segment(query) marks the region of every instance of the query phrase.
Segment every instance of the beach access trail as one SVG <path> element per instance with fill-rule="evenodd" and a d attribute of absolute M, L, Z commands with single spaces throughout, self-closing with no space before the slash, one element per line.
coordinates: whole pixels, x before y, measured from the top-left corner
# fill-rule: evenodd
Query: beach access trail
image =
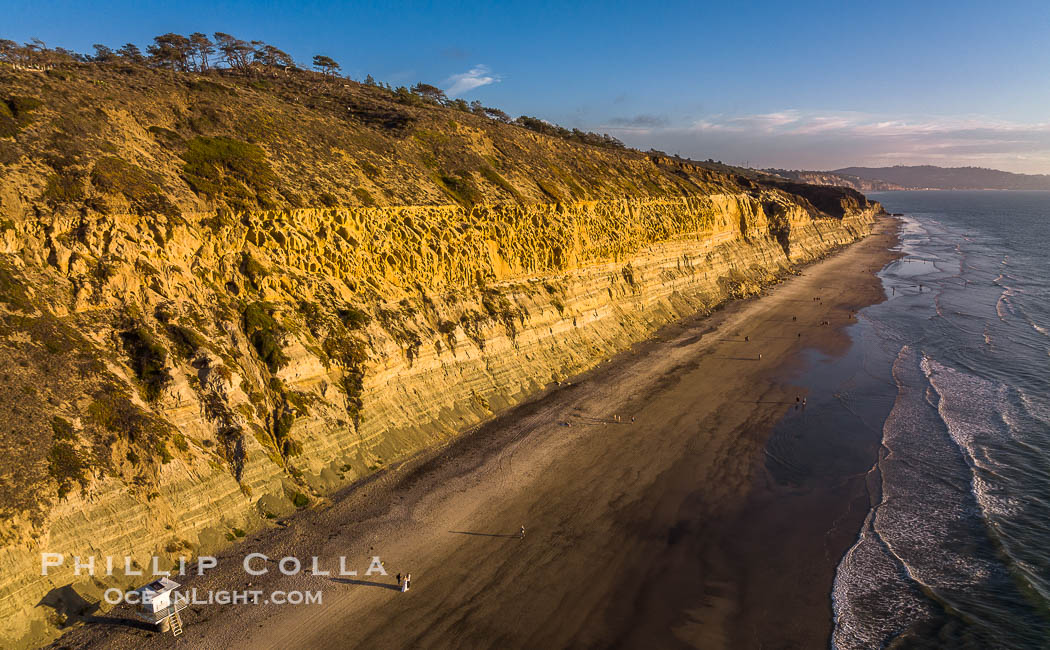
<path fill-rule="evenodd" d="M 774 631 L 784 647 L 826 647 L 831 622 L 828 595 L 836 562 L 860 524 L 842 526 L 842 512 L 857 510 L 863 475 L 833 493 L 812 495 L 817 508 L 811 520 L 788 523 L 790 539 L 742 539 L 766 528 L 740 528 L 740 514 L 758 490 L 772 493 L 764 463 L 764 445 L 772 427 L 802 393 L 789 381 L 807 347 L 837 355 L 850 344 L 843 328 L 855 322 L 850 312 L 882 299 L 881 284 L 873 273 L 891 259 L 897 221 L 883 216 L 872 235 L 808 267 L 756 299 L 734 302 L 709 317 L 688 319 L 659 331 L 659 335 L 511 410 L 442 448 L 393 468 L 335 498 L 330 506 L 299 513 L 282 527 L 256 533 L 220 559 L 220 567 L 185 584 L 198 590 L 221 589 L 293 590 L 322 590 L 323 604 L 190 606 L 183 617 L 186 631 L 179 639 L 122 626 L 87 625 L 57 642 L 67 647 L 181 647 L 185 648 L 494 647 L 756 647 Z M 295 576 L 280 575 L 274 560 L 266 576 L 247 577 L 240 567 L 245 554 L 301 558 L 305 572 Z M 389 575 L 363 575 L 373 555 L 381 556 Z M 338 577 L 339 556 L 360 573 L 356 578 Z M 400 593 L 394 575 L 412 573 L 411 591 Z M 312 555 L 332 576 L 310 575 Z M 739 548 L 772 555 L 754 564 Z M 758 511 L 781 529 L 775 506 Z M 829 521 L 842 528 L 829 552 Z M 772 567 L 756 575 L 753 566 Z"/>

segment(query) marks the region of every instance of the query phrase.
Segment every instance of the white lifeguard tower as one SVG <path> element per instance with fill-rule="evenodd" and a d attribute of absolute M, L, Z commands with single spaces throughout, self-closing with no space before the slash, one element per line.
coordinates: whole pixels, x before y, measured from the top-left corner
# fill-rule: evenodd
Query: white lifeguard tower
<path fill-rule="evenodd" d="M 181 585 L 166 577 L 161 577 L 136 591 L 140 597 L 140 605 L 137 614 L 139 618 L 158 627 L 161 632 L 170 630 L 175 637 L 179 636 L 184 631 L 179 611 L 185 608 L 186 603 L 175 596 L 175 590 Z"/>

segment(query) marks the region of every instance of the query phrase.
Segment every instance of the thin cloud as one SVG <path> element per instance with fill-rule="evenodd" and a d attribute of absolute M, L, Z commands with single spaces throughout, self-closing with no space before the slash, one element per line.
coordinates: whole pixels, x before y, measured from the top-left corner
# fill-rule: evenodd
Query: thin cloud
<path fill-rule="evenodd" d="M 772 133 L 796 122 L 801 118 L 796 110 L 771 113 L 737 116 L 727 116 L 719 115 L 711 116 L 698 120 L 691 126 L 689 130 L 704 131 L 713 131 L 731 133 L 748 133 L 759 132 Z"/>
<path fill-rule="evenodd" d="M 466 72 L 450 76 L 446 81 L 448 85 L 445 92 L 448 96 L 454 97 L 479 87 L 492 84 L 501 81 L 501 76 L 491 72 L 489 67 L 480 63 Z"/>
<path fill-rule="evenodd" d="M 624 117 L 614 117 L 609 120 L 609 125 L 622 127 L 649 128 L 664 127 L 669 125 L 669 120 L 664 116 L 645 114 L 634 115 L 636 116 Z"/>
<path fill-rule="evenodd" d="M 1050 169 L 1050 122 L 1020 123 L 979 116 L 890 116 L 860 112 L 811 112 L 796 110 L 740 115 L 707 115 L 684 125 L 642 126 L 610 121 L 610 132 L 632 145 L 645 149 L 652 147 L 704 159 L 711 157 L 739 164 L 749 163 L 753 166 L 822 169 L 868 164 L 936 164 L 954 166 L 976 164 L 1025 173 L 1047 173 Z"/>
<path fill-rule="evenodd" d="M 809 135 L 825 133 L 847 136 L 878 137 L 950 135 L 1011 134 L 1038 132 L 1050 133 L 1050 123 L 1017 123 L 972 116 L 956 117 L 897 119 L 887 119 L 883 116 L 854 112 L 830 113 L 805 113 L 793 110 L 783 112 L 737 116 L 711 116 L 700 119 L 688 126 L 687 130 L 699 132 L 709 131 L 763 133 L 773 135 Z"/>

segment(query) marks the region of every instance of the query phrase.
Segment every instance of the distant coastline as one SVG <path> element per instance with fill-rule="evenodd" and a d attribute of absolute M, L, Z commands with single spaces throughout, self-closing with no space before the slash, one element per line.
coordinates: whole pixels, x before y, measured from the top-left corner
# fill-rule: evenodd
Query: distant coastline
<path fill-rule="evenodd" d="M 907 188 L 901 188 L 874 190 L 866 190 L 870 193 L 877 192 L 900 192 L 909 191 L 932 192 L 947 192 L 964 191 L 987 192 L 1050 192 L 1050 188 L 1042 189 L 1018 189 L 996 188 L 947 188 L 925 187 L 909 187 Z"/>
<path fill-rule="evenodd" d="M 992 191 L 1002 190 L 1021 191 L 1050 191 L 1050 175 L 1028 175 L 976 167 L 945 168 L 933 166 L 895 166 L 878 168 L 849 167 L 828 171 L 770 169 L 762 170 L 767 173 L 794 181 L 822 185 L 844 186 L 862 192 L 916 190 L 928 191 L 943 190 L 952 191 L 969 190 Z"/>

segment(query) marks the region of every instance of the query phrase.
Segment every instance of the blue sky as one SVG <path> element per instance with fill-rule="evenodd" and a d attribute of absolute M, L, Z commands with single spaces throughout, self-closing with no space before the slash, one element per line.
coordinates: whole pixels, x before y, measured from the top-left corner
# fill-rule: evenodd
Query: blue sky
<path fill-rule="evenodd" d="M 89 52 L 94 42 L 116 47 L 129 40 L 144 47 L 155 34 L 226 31 L 242 38 L 269 41 L 306 63 L 314 53 L 332 55 L 355 80 L 369 74 L 395 85 L 426 81 L 515 114 L 530 114 L 568 126 L 611 133 L 636 146 L 748 165 L 825 169 L 855 164 L 972 164 L 1030 173 L 1050 172 L 1050 2 L 805 2 L 584 2 L 418 2 L 412 3 L 227 1 L 129 2 L 0 1 L 0 37 L 21 41 L 37 36 L 49 44 Z"/>

